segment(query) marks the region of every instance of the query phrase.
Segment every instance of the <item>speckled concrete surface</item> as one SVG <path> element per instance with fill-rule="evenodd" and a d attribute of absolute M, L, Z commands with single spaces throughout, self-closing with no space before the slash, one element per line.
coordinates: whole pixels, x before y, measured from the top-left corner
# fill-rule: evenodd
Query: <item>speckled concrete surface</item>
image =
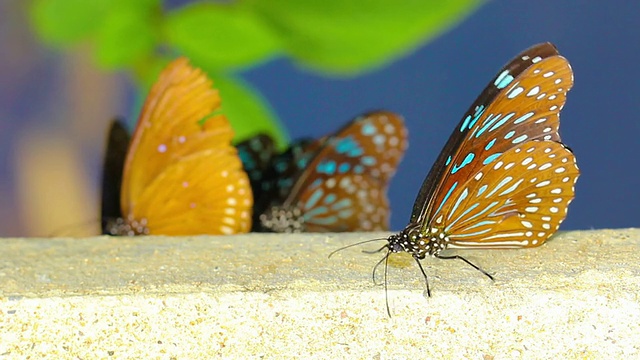
<path fill-rule="evenodd" d="M 327 260 L 328 253 L 344 245 L 382 234 L 245 235 L 232 237 L 40 239 L 0 239 L 0 359 L 41 357 L 84 359 L 112 358 L 179 359 L 212 358 L 360 358 L 364 359 L 449 358 L 497 359 L 512 358 L 560 358 L 590 359 L 639 357 L 640 346 L 640 229 L 562 232 L 541 248 L 520 250 L 458 251 L 496 276 L 494 283 L 462 262 L 427 259 L 424 263 L 434 295 L 426 299 L 422 277 L 409 256 L 394 256 L 389 272 L 389 299 L 393 317 L 386 316 L 384 288 L 372 284 L 371 269 L 383 254 L 363 254 L 360 249 L 376 249 L 376 244 L 346 250 Z"/>

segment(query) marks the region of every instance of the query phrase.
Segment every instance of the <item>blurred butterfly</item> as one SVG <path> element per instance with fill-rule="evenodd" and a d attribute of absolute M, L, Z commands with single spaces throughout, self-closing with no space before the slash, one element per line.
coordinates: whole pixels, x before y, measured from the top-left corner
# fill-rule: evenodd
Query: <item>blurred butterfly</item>
<path fill-rule="evenodd" d="M 420 261 L 428 255 L 441 259 L 460 259 L 493 279 L 489 274 L 459 255 L 443 255 L 443 251 L 449 249 L 490 249 L 536 247 L 542 245 L 557 229 L 566 216 L 568 207 L 574 196 L 574 186 L 579 175 L 575 157 L 570 149 L 562 144 L 559 133 L 559 113 L 566 101 L 566 95 L 573 85 L 573 73 L 568 61 L 560 55 L 552 44 L 544 43 L 526 50 L 502 68 L 467 111 L 447 142 L 421 187 L 414 204 L 409 224 L 399 233 L 388 237 L 386 247 L 387 253 L 382 260 L 387 264 L 390 253 L 407 252 L 414 257 L 426 281 L 428 295 L 430 291 L 426 275 Z"/>
<path fill-rule="evenodd" d="M 231 144 L 233 132 L 227 119 L 222 115 L 213 113 L 220 107 L 220 98 L 217 90 L 212 87 L 212 83 L 201 70 L 191 67 L 185 58 L 179 58 L 167 66 L 151 89 L 143 107 L 136 129 L 130 142 L 125 128 L 118 121 L 112 125 L 109 135 L 103 182 L 103 199 L 102 204 L 103 232 L 115 235 L 161 234 L 168 235 L 217 234 L 243 233 L 249 231 L 251 219 L 252 194 L 248 178 L 244 171 L 236 150 Z M 119 212 L 117 203 L 110 199 L 119 197 Z M 129 144 L 123 153 L 124 144 Z"/>
<path fill-rule="evenodd" d="M 255 207 L 255 201 L 261 197 L 265 187 L 265 183 L 270 182 L 267 178 L 267 174 L 273 160 L 276 155 L 276 147 L 273 138 L 266 134 L 261 133 L 244 140 L 235 145 L 242 163 L 243 168 L 248 175 L 254 198 L 254 209 Z"/>
<path fill-rule="evenodd" d="M 101 228 L 103 234 L 110 234 L 109 229 L 117 218 L 122 218 L 120 199 L 123 171 L 128 147 L 130 140 L 130 136 L 122 119 L 116 119 L 111 122 L 107 139 L 107 146 L 103 165 L 101 201 Z"/>
<path fill-rule="evenodd" d="M 292 175 L 304 167 L 310 155 L 316 150 L 311 139 L 304 138 L 293 141 L 286 150 L 280 153 L 276 152 L 273 139 L 268 135 L 262 133 L 245 140 L 236 145 L 245 170 L 249 177 L 254 196 L 253 217 L 252 231 L 263 231 L 259 217 L 270 205 L 274 197 L 283 196 L 289 192 L 293 183 Z"/>
<path fill-rule="evenodd" d="M 336 133 L 314 141 L 304 140 L 293 144 L 288 150 L 274 158 L 267 177 L 270 181 L 261 198 L 255 201 L 259 205 L 254 216 L 254 229 L 261 231 L 286 232 L 333 232 L 387 230 L 389 226 L 389 205 L 386 193 L 388 185 L 407 147 L 407 132 L 401 117 L 390 112 L 379 111 L 366 114 L 351 121 Z"/>

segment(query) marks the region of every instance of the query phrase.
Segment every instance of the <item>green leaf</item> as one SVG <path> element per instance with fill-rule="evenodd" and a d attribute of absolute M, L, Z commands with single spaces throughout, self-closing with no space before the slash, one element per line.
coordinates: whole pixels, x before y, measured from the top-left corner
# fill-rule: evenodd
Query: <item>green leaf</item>
<path fill-rule="evenodd" d="M 284 128 L 273 114 L 270 108 L 260 95 L 246 83 L 238 78 L 212 73 L 211 77 L 214 83 L 214 87 L 219 89 L 222 102 L 222 106 L 221 113 L 225 114 L 231 123 L 235 132 L 235 140 L 242 140 L 261 132 L 268 134 L 274 139 L 278 147 L 282 149 L 288 144 L 288 136 L 285 131 Z"/>
<path fill-rule="evenodd" d="M 253 14 L 238 6 L 225 4 L 205 3 L 196 3 L 174 11 L 168 15 L 165 30 L 169 45 L 173 46 L 195 62 L 202 64 L 211 69 L 224 69 L 232 67 L 243 67 L 257 63 L 275 55 L 279 48 L 276 39 L 267 27 L 263 26 Z"/>
<path fill-rule="evenodd" d="M 380 66 L 411 51 L 420 45 L 438 35 L 462 19 L 480 4 L 480 0 L 450 0 L 446 1 L 404 0 L 372 0 L 364 2 L 357 0 L 248 0 L 250 4 L 282 38 L 283 45 L 291 56 L 306 66 L 322 71 L 341 74 L 354 74 Z"/>
<path fill-rule="evenodd" d="M 112 0 L 35 0 L 32 4 L 30 14 L 32 24 L 39 36 L 46 42 L 58 46 L 66 46 L 93 35 L 102 23 L 102 20 L 105 12 Z"/>
<path fill-rule="evenodd" d="M 97 62 L 101 65 L 109 68 L 129 66 L 136 64 L 139 60 L 151 56 L 157 44 L 158 32 L 157 20 L 160 16 L 160 4 L 158 0 L 130 1 L 119 0 L 117 6 L 112 7 L 106 16 L 102 25 L 98 32 L 95 47 Z"/>

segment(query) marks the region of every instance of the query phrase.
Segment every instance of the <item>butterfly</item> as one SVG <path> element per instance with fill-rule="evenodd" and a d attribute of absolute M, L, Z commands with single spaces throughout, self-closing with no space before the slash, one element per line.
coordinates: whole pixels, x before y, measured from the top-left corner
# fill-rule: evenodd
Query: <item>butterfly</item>
<path fill-rule="evenodd" d="M 109 174 L 116 173 L 112 181 L 106 171 L 103 180 L 103 197 L 102 214 L 107 220 L 103 225 L 103 232 L 119 235 L 161 234 L 165 235 L 228 234 L 247 232 L 251 225 L 252 192 L 247 174 L 242 170 L 242 165 L 236 150 L 231 144 L 234 133 L 226 117 L 215 112 L 220 106 L 220 98 L 210 79 L 200 70 L 191 66 L 186 58 L 179 58 L 169 64 L 161 73 L 146 99 L 134 133 L 130 140 L 123 126 L 118 123 L 112 124 L 104 169 L 113 169 L 124 163 L 119 182 L 116 171 L 110 170 Z M 108 198 L 119 188 L 119 210 Z M 125 157 L 122 153 L 123 144 L 128 144 Z"/>
<path fill-rule="evenodd" d="M 573 200 L 579 171 L 572 151 L 562 143 L 559 133 L 559 113 L 566 101 L 566 95 L 573 85 L 573 73 L 568 61 L 560 55 L 553 44 L 543 43 L 524 51 L 501 69 L 471 106 L 454 130 L 423 183 L 416 198 L 408 225 L 401 231 L 388 237 L 386 245 L 381 250 L 387 249 L 386 255 L 378 264 L 385 262 L 385 285 L 389 255 L 393 253 L 408 252 L 415 259 L 426 281 L 428 295 L 431 295 L 427 276 L 420 261 L 428 256 L 444 259 L 460 259 L 493 279 L 489 274 L 460 255 L 446 255 L 441 252 L 450 249 L 483 249 L 524 248 L 540 246 L 555 232 L 566 216 L 569 203 Z"/>
<path fill-rule="evenodd" d="M 272 179 L 263 197 L 256 200 L 257 208 L 254 227 L 259 231 L 288 232 L 335 232 L 384 230 L 389 228 L 389 204 L 386 193 L 388 185 L 407 147 L 407 131 L 400 115 L 385 111 L 376 111 L 355 118 L 334 134 L 315 140 L 302 140 L 295 143 L 285 152 L 274 158 L 268 177 Z"/>

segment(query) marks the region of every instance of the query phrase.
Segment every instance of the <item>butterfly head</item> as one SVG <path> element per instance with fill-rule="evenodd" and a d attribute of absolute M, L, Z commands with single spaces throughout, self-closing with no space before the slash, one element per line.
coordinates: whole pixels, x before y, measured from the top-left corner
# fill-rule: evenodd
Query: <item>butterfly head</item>
<path fill-rule="evenodd" d="M 388 240 L 388 247 L 390 251 L 396 253 L 403 252 L 407 252 L 417 259 L 424 259 L 427 255 L 434 256 L 438 255 L 441 251 L 446 249 L 449 241 L 449 239 L 444 232 L 437 229 L 431 229 L 436 231 L 429 232 L 421 230 L 420 226 L 416 226 L 409 225 L 399 233 L 389 236 Z"/>
<path fill-rule="evenodd" d="M 299 233 L 304 231 L 304 219 L 302 211 L 298 206 L 273 206 L 268 210 L 260 215 L 259 219 L 263 230 L 281 233 Z"/>

